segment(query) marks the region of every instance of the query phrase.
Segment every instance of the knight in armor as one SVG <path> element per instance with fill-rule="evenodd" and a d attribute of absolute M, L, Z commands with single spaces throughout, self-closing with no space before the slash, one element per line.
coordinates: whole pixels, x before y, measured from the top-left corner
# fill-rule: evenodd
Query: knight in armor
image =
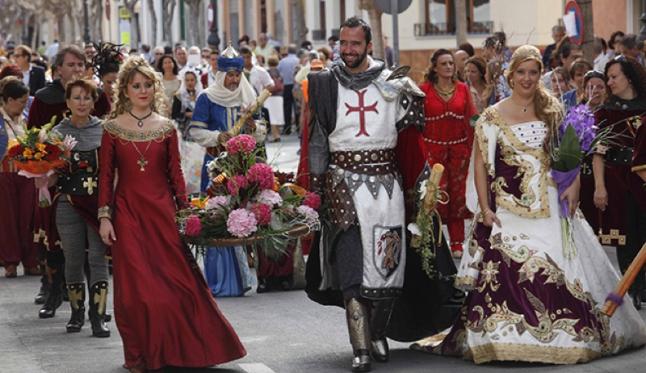
<path fill-rule="evenodd" d="M 322 228 L 314 242 L 307 264 L 307 291 L 310 298 L 323 305 L 339 305 L 345 308 L 350 340 L 353 350 L 352 370 L 356 372 L 371 371 L 371 358 L 381 363 L 390 360 L 386 336 L 390 336 L 389 325 L 393 321 L 395 300 L 404 292 L 404 281 L 408 274 L 407 263 L 405 189 L 413 188 L 424 162 L 416 162 L 419 169 L 400 172 L 397 147 L 402 139 L 409 142 L 403 155 L 423 160 L 419 142 L 420 130 L 424 125 L 423 103 L 425 94 L 406 76 L 407 68 L 389 71 L 383 62 L 367 56 L 371 46 L 371 29 L 363 19 L 352 17 L 343 23 L 340 30 L 341 59 L 336 61 L 329 69 L 308 75 L 311 118 L 308 146 L 311 189 L 321 195 L 324 204 L 328 207 L 322 215 Z M 448 247 L 444 244 L 445 258 L 449 260 Z"/>
<path fill-rule="evenodd" d="M 202 169 L 201 191 L 206 193 L 210 180 L 206 165 L 214 159 L 213 155 L 232 137 L 228 131 L 232 129 L 244 109 L 253 104 L 256 99 L 256 93 L 243 72 L 244 60 L 233 47 L 229 46 L 222 53 L 218 59 L 218 70 L 215 76 L 215 80 L 197 99 L 192 116 L 192 121 L 187 130 L 189 139 L 207 148 Z M 206 279 L 213 295 L 220 297 L 225 296 L 241 296 L 252 287 L 252 279 L 244 248 L 240 247 L 208 249 L 204 265 Z M 260 144 L 264 141 L 264 137 L 258 127 L 253 135 Z"/>
<path fill-rule="evenodd" d="M 53 130 L 60 137 L 71 136 L 78 141 L 72 150 L 68 166 L 60 171 L 57 176 L 54 204 L 56 227 L 61 240 L 65 258 L 65 272 L 66 286 L 72 313 L 66 327 L 67 333 L 80 332 L 85 320 L 85 299 L 89 298 L 89 312 L 93 337 L 110 337 L 110 331 L 107 327 L 104 319 L 107 302 L 108 284 L 108 273 L 105 247 L 98 233 L 98 181 L 99 167 L 98 156 L 103 132 L 102 121 L 90 113 L 98 97 L 97 89 L 92 81 L 79 79 L 68 83 L 65 91 L 66 103 L 71 112 L 71 116 L 62 120 Z M 86 297 L 84 269 L 86 250 L 90 269 L 89 280 L 90 296 Z"/>

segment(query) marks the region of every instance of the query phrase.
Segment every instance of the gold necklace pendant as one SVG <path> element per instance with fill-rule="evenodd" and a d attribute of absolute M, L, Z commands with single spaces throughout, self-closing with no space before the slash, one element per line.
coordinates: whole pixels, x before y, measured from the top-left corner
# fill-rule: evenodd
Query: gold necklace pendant
<path fill-rule="evenodd" d="M 141 172 L 145 172 L 145 167 L 147 166 L 148 162 L 145 157 L 145 155 L 147 152 L 149 148 L 152 143 L 152 141 L 148 141 L 146 148 L 143 153 L 142 153 L 136 145 L 134 141 L 131 142 L 131 143 L 139 155 L 139 160 L 138 158 L 137 163 Z"/>
<path fill-rule="evenodd" d="M 145 167 L 148 163 L 148 162 L 145 158 L 141 157 L 137 162 L 137 163 L 140 167 L 140 171 L 143 172 L 145 171 Z"/>

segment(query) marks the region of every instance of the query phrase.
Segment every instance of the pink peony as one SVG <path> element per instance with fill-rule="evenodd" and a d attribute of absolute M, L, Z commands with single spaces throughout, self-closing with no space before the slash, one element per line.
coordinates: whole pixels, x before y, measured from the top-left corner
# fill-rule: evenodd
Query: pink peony
<path fill-rule="evenodd" d="M 270 189 L 265 189 L 260 192 L 256 200 L 260 203 L 266 204 L 272 206 L 280 206 L 283 202 L 282 198 L 279 193 L 276 192 Z"/>
<path fill-rule="evenodd" d="M 257 163 L 250 167 L 247 173 L 247 178 L 249 182 L 254 182 L 258 183 L 260 189 L 272 189 L 274 185 L 274 176 L 272 168 L 268 165 L 263 163 Z"/>
<path fill-rule="evenodd" d="M 271 206 L 261 203 L 257 203 L 252 205 L 249 209 L 254 215 L 259 225 L 263 226 L 269 224 L 271 220 Z"/>
<path fill-rule="evenodd" d="M 209 210 L 220 207 L 224 207 L 228 205 L 230 201 L 230 196 L 215 196 L 208 199 L 205 206 L 206 210 Z"/>
<path fill-rule="evenodd" d="M 226 149 L 228 153 L 232 154 L 236 154 L 240 152 L 249 154 L 255 149 L 256 145 L 256 141 L 251 135 L 239 135 L 232 138 L 226 142 Z"/>
<path fill-rule="evenodd" d="M 200 235 L 202 228 L 200 218 L 196 215 L 190 215 L 187 219 L 185 225 L 185 235 L 189 237 L 196 237 Z"/>
<path fill-rule="evenodd" d="M 310 207 L 315 210 L 319 209 L 321 205 L 321 199 L 318 194 L 311 192 L 307 192 L 303 200 L 302 205 L 304 205 Z"/>
<path fill-rule="evenodd" d="M 239 192 L 240 189 L 248 187 L 249 184 L 247 178 L 246 178 L 242 175 L 237 175 L 230 178 L 227 182 L 227 189 L 232 196 L 236 196 L 240 193 Z"/>
<path fill-rule="evenodd" d="M 241 238 L 246 237 L 257 231 L 257 221 L 253 213 L 245 209 L 238 209 L 231 211 L 227 220 L 227 228 L 228 232 L 234 236 Z"/>

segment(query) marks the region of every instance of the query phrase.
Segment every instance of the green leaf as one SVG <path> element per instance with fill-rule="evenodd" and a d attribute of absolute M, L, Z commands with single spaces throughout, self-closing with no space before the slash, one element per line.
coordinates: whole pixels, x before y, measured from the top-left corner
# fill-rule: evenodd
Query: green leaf
<path fill-rule="evenodd" d="M 558 150 L 558 160 L 553 165 L 554 168 L 560 171 L 569 171 L 579 166 L 582 160 L 583 156 L 579 140 L 573 127 L 568 126 L 561 140 Z"/>

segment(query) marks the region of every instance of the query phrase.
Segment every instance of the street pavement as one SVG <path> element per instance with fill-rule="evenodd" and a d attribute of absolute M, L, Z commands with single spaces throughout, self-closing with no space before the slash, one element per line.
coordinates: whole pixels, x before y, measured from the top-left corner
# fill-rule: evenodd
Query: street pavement
<path fill-rule="evenodd" d="M 306 373 L 349 372 L 351 353 L 343 310 L 335 307 L 323 307 L 309 300 L 301 289 L 294 291 L 257 294 L 253 291 L 241 298 L 217 298 L 217 303 L 238 334 L 248 353 L 243 359 L 210 369 L 167 369 L 168 372 Z M 4 270 L 0 268 L 0 373 L 115 373 L 126 372 L 123 368 L 122 344 L 114 322 L 110 323 L 112 337 L 104 339 L 93 338 L 88 323 L 80 333 L 70 334 L 65 333 L 65 325 L 70 315 L 69 305 L 65 302 L 59 309 L 55 318 L 42 320 L 37 317 L 39 306 L 33 304 L 33 298 L 39 286 L 39 278 L 20 276 L 14 279 L 4 279 Z M 646 350 L 640 349 L 581 365 L 559 366 L 536 364 L 502 363 L 479 365 L 460 359 L 430 355 L 408 350 L 408 344 L 391 342 L 392 358 L 388 364 L 373 363 L 373 372 L 419 373 L 424 372 L 493 372 L 516 373 L 553 372 L 561 373 L 646 372 Z M 273 164 L 283 171 L 293 171 L 296 163 L 297 139 L 293 136 L 280 143 L 270 144 L 268 160 L 279 151 L 283 154 Z M 614 253 L 609 249 L 609 260 L 614 261 Z M 111 298 L 107 310 L 113 311 Z M 646 320 L 646 309 L 640 313 Z"/>

